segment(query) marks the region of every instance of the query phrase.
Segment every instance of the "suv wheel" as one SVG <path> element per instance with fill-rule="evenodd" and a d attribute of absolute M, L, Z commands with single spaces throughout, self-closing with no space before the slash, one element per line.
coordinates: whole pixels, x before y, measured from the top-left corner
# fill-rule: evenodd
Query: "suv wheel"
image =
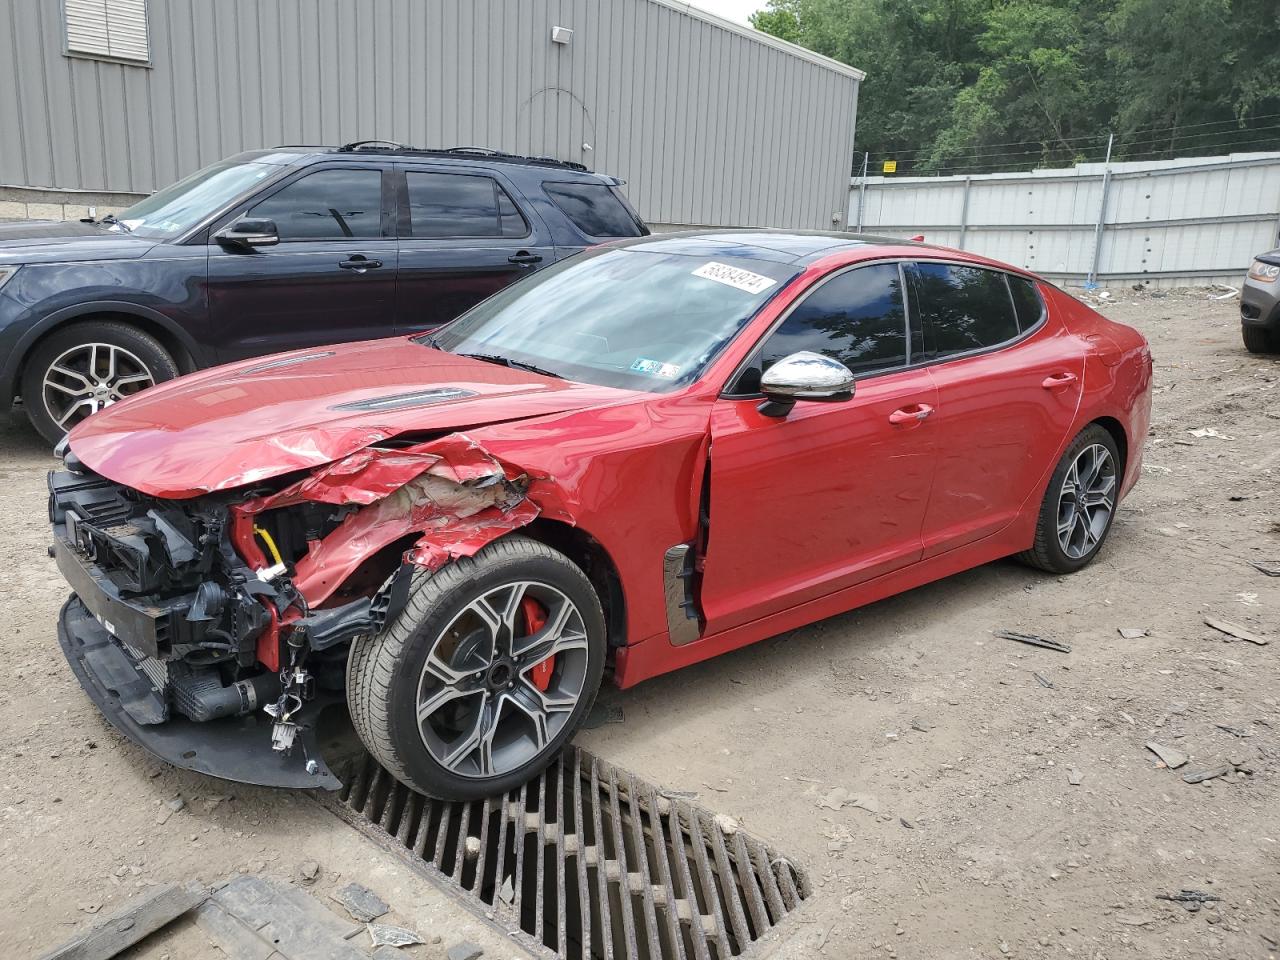
<path fill-rule="evenodd" d="M 33 426 L 50 444 L 56 444 L 75 425 L 97 411 L 153 385 L 177 377 L 179 371 L 173 359 L 159 342 L 148 334 L 125 324 L 102 321 L 76 324 L 57 331 L 38 345 L 26 362 L 21 385 L 23 405 Z"/>
<path fill-rule="evenodd" d="M 1052 573 L 1071 573 L 1093 561 L 1112 526 L 1122 474 L 1122 467 L 1116 444 L 1110 433 L 1094 423 L 1081 431 L 1064 452 L 1050 480 L 1038 519 L 1033 549 L 1018 555 L 1024 562 Z"/>
<path fill-rule="evenodd" d="M 416 791 L 445 800 L 467 801 L 514 789 L 538 773 L 571 737 L 593 703 L 603 671 L 606 644 L 604 617 L 598 597 L 583 571 L 561 553 L 525 537 L 507 536 L 433 573 L 415 572 L 405 610 L 378 635 L 354 641 L 348 658 L 347 696 L 354 727 L 367 748 L 394 776 Z"/>
<path fill-rule="evenodd" d="M 1263 327 L 1242 325 L 1241 330 L 1243 342 L 1248 352 L 1256 354 L 1280 352 L 1280 336 L 1276 332 Z"/>

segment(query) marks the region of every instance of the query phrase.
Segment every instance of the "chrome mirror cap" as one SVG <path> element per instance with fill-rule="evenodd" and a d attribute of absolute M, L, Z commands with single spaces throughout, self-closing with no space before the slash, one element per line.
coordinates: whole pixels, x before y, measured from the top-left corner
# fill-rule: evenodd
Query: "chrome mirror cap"
<path fill-rule="evenodd" d="M 837 401 L 851 398 L 855 387 L 855 377 L 847 367 L 838 361 L 812 351 L 801 351 L 789 355 L 772 365 L 761 377 L 761 392 L 771 400 L 788 403 L 802 400 L 825 401 Z"/>

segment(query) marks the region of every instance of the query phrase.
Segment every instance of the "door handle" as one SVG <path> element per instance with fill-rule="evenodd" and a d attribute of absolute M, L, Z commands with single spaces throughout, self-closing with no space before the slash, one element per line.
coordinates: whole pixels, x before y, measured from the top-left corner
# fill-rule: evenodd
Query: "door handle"
<path fill-rule="evenodd" d="M 530 266 L 541 262 L 543 259 L 542 255 L 532 254 L 527 251 L 520 251 L 508 258 L 508 262 L 522 266 Z"/>
<path fill-rule="evenodd" d="M 1059 387 L 1066 386 L 1077 381 L 1077 376 L 1070 372 L 1062 372 L 1045 378 L 1042 382 L 1042 387 L 1046 389 L 1053 389 Z"/>
<path fill-rule="evenodd" d="M 894 424 L 901 424 L 922 422 L 930 416 L 934 409 L 930 404 L 913 404 L 893 411 L 889 417 L 889 423 Z"/>
<path fill-rule="evenodd" d="M 382 266 L 382 260 L 368 258 L 360 254 L 354 254 L 345 260 L 339 261 L 338 266 L 343 269 L 354 270 L 358 272 L 363 272 L 368 269 L 375 269 Z"/>

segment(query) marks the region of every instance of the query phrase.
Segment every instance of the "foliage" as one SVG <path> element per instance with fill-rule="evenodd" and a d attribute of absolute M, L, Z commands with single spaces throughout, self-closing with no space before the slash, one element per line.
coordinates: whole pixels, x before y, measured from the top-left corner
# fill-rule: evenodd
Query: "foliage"
<path fill-rule="evenodd" d="M 858 147 L 878 159 L 899 159 L 899 169 L 948 172 L 994 170 L 1100 159 L 1109 133 L 1115 132 L 1117 158 L 1157 158 L 1280 147 L 1280 11 L 1273 0 L 772 0 L 751 18 L 755 27 L 867 71 L 859 102 Z"/>

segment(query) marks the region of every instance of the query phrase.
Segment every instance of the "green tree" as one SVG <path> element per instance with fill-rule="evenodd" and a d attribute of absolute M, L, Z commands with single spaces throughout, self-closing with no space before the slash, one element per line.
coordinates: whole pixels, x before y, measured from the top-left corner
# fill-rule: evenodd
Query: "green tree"
<path fill-rule="evenodd" d="M 752 17 L 753 26 L 863 69 L 869 73 L 860 93 L 858 145 L 878 158 L 902 159 L 901 169 L 941 172 L 990 170 L 1100 159 L 1108 131 L 1117 133 L 1117 157 L 1161 157 L 1280 147 L 1280 18 L 1274 0 L 772 0 Z"/>
<path fill-rule="evenodd" d="M 1070 162 L 1083 156 L 1105 127 L 1112 108 L 1110 99 L 1113 88 L 1107 70 L 1105 38 L 1097 28 L 1098 0 L 1062 3 L 1045 0 L 1011 0 L 988 9 L 978 44 L 983 60 L 974 83 L 959 92 L 952 105 L 950 123 L 939 131 L 931 157 L 936 167 L 953 161 L 995 168 L 1005 164 L 1026 165 L 1051 161 Z"/>

